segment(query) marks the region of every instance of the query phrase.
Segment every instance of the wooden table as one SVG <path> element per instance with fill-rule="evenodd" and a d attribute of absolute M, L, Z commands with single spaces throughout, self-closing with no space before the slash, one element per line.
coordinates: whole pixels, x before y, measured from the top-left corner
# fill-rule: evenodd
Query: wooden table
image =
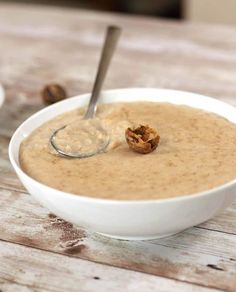
<path fill-rule="evenodd" d="M 144 18 L 56 8 L 21 6 L 0 4 L 0 80 L 6 88 L 6 103 L 0 111 L 0 254 L 0 291 L 182 291 L 236 291 L 236 207 L 235 203 L 224 212 L 209 221 L 170 238 L 145 242 L 134 242 L 114 240 L 76 228 L 52 214 L 40 205 L 26 192 L 13 171 L 8 160 L 7 149 L 10 137 L 18 125 L 30 115 L 43 107 L 39 92 L 46 83 L 56 81 L 64 85 L 71 96 L 90 91 L 93 82 L 106 24 L 119 23 L 124 30 L 104 88 L 141 87 L 160 87 L 187 90 L 212 96 L 236 105 L 236 27 L 183 23 Z"/>

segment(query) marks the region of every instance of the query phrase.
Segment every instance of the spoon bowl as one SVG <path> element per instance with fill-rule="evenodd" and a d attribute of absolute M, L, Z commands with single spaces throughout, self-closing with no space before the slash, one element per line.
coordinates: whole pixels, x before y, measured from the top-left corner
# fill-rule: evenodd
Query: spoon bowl
<path fill-rule="evenodd" d="M 74 127 L 75 129 L 73 132 L 73 124 L 72 127 L 72 132 L 70 128 L 67 135 L 70 137 L 74 137 L 73 146 L 71 146 L 66 142 L 63 148 L 57 141 L 61 133 L 63 134 L 63 130 L 67 130 L 70 126 L 64 126 L 54 131 L 50 138 L 50 143 L 53 148 L 58 154 L 67 158 L 83 158 L 90 157 L 97 154 L 105 151 L 109 144 L 110 138 L 107 132 L 103 127 L 101 122 L 97 119 L 92 119 L 88 120 L 82 120 L 78 127 Z M 62 141 L 66 141 L 67 136 L 64 136 L 64 140 L 62 136 Z M 78 142 L 76 140 L 78 136 Z M 83 141 L 80 143 L 81 139 Z"/>

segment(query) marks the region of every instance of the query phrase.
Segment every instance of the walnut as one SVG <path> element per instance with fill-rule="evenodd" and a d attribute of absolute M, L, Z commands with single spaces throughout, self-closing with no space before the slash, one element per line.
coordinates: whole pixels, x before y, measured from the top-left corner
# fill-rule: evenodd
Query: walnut
<path fill-rule="evenodd" d="M 129 128 L 128 127 L 125 133 L 126 140 L 130 148 L 135 151 L 139 153 L 145 154 L 149 153 L 153 151 L 157 148 L 160 138 L 156 130 L 152 128 L 147 125 L 145 126 L 141 125 L 138 127 L 133 129 Z"/>
<path fill-rule="evenodd" d="M 45 103 L 49 104 L 53 104 L 54 103 L 62 100 L 67 98 L 67 94 L 64 88 L 58 84 L 53 83 L 45 86 L 42 91 L 42 97 Z"/>

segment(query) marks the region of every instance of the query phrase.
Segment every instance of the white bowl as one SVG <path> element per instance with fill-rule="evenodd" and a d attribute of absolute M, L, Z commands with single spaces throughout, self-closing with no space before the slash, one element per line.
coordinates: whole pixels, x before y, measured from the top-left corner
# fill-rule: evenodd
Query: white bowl
<path fill-rule="evenodd" d="M 210 190 L 192 195 L 166 199 L 131 201 L 126 201 L 102 199 L 75 195 L 57 190 L 38 182 L 30 177 L 20 168 L 19 161 L 19 147 L 23 139 L 29 135 L 35 129 L 45 122 L 62 113 L 87 104 L 89 98 L 89 94 L 79 96 L 68 99 L 48 107 L 35 114 L 25 121 L 16 131 L 11 140 L 9 147 L 9 156 L 12 164 L 21 181 L 32 196 L 53 213 L 66 220 L 87 229 L 112 237 L 123 239 L 148 239 L 165 237 L 179 232 L 185 229 L 201 223 L 209 219 L 223 209 L 230 205 L 235 198 L 236 180 L 230 182 Z M 125 102 L 142 101 L 169 102 L 175 104 L 183 104 L 213 112 L 225 117 L 236 124 L 236 109 L 233 107 L 220 101 L 207 97 L 191 93 L 172 90 L 145 88 L 132 88 L 130 89 L 121 89 L 105 91 L 101 95 L 101 102 Z"/>

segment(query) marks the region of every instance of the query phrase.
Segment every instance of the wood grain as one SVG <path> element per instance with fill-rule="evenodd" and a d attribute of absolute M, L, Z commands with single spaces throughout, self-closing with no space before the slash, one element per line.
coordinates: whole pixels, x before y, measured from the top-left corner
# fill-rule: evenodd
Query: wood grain
<path fill-rule="evenodd" d="M 0 242 L 0 255 L 1 259 L 0 272 L 0 288 L 3 291 L 47 291 L 88 291 L 93 292 L 102 291 L 106 292 L 113 291 L 155 291 L 157 288 L 159 292 L 170 291 L 177 291 L 182 292 L 186 291 L 195 292 L 211 292 L 220 290 L 210 289 L 159 277 L 155 277 L 151 275 L 145 275 L 141 273 L 129 271 L 117 268 L 114 268 L 81 260 L 78 265 L 78 260 L 74 258 L 59 255 L 39 250 L 29 248 L 5 242 Z"/>
<path fill-rule="evenodd" d="M 0 110 L 0 241 L 1 260 L 0 271 L 0 288 L 4 291 L 76 291 L 75 283 L 80 283 L 85 291 L 98 291 L 94 288 L 101 287 L 103 291 L 116 291 L 153 290 L 158 286 L 159 291 L 208 291 L 212 288 L 235 292 L 236 281 L 236 203 L 211 220 L 171 238 L 144 242 L 131 242 L 109 239 L 75 227 L 49 213 L 28 195 L 13 171 L 8 159 L 7 150 L 10 137 L 21 122 L 44 106 L 39 92 L 46 83 L 56 81 L 65 86 L 70 96 L 90 91 L 93 81 L 106 25 L 112 23 L 121 25 L 124 30 L 104 88 L 141 87 L 160 87 L 187 90 L 208 95 L 236 105 L 236 48 L 236 27 L 218 26 L 164 21 L 144 18 L 66 9 L 23 6 L 0 4 L 0 82 L 4 85 L 7 96 L 5 104 Z M 92 279 L 95 270 L 102 281 Z M 102 263 L 108 266 L 88 262 L 81 259 Z M 121 270 L 110 266 L 122 267 L 127 270 Z M 136 273 L 130 270 L 141 271 L 147 274 Z"/>

